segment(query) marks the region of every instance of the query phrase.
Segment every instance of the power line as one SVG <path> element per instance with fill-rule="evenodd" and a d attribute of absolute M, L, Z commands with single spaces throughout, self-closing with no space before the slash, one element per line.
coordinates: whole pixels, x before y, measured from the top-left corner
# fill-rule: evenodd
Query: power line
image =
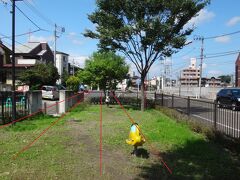
<path fill-rule="evenodd" d="M 226 36 L 234 35 L 240 33 L 240 30 L 233 32 L 220 35 L 212 36 L 203 38 L 206 39 L 213 39 Z"/>
<path fill-rule="evenodd" d="M 15 40 L 15 42 L 23 46 L 29 48 L 27 49 L 32 49 L 32 48 L 26 45 L 19 42 Z M 5 37 L 10 40 L 13 38 L 8 37 L 5 35 L 1 33 L 0 34 L 1 36 Z M 0 39 L 1 39 L 1 38 L 0 37 Z"/>
<path fill-rule="evenodd" d="M 17 5 L 15 5 L 16 7 L 24 16 L 25 17 L 34 25 L 39 29 L 43 29 L 41 28 L 32 20 L 20 9 Z"/>
<path fill-rule="evenodd" d="M 36 29 L 38 30 L 30 31 L 16 35 L 14 36 L 17 37 L 24 36 L 30 34 L 31 33 L 35 33 L 40 31 L 43 29 Z M 7 38 L 12 38 L 12 36 L 4 36 L 0 38 L 3 39 L 7 39 L 5 38 L 9 39 Z"/>
<path fill-rule="evenodd" d="M 25 0 L 23 1 L 27 7 L 39 17 L 45 21 L 45 22 L 51 26 L 55 26 L 55 23 L 51 20 L 45 16 L 34 6 L 30 3 L 27 1 Z"/>
<path fill-rule="evenodd" d="M 1 41 L 3 42 L 9 46 L 10 47 L 13 45 L 4 40 Z M 21 50 L 15 47 L 19 52 L 23 53 Z"/>
<path fill-rule="evenodd" d="M 205 56 L 210 55 L 221 55 L 230 53 L 239 52 L 240 50 L 232 50 L 230 51 L 221 52 L 215 53 L 211 53 L 205 54 Z"/>
<path fill-rule="evenodd" d="M 240 53 L 240 51 L 235 51 L 237 52 L 227 53 L 222 55 L 210 56 L 207 57 L 206 55 L 204 58 L 205 59 L 209 59 L 219 57 L 227 56 L 236 54 Z M 201 59 L 199 57 L 196 59 Z"/>
<path fill-rule="evenodd" d="M 175 58 L 173 55 L 174 60 L 176 58 L 181 58 L 191 53 L 196 50 L 196 47 L 193 47 L 193 48 L 184 54 L 180 56 L 176 56 Z"/>

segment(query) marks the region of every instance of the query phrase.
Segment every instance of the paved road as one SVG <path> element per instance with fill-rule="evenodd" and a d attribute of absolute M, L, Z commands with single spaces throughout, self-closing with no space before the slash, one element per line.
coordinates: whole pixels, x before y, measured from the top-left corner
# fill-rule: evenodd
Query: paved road
<path fill-rule="evenodd" d="M 218 108 L 217 106 L 216 113 L 216 124 L 217 130 L 219 130 L 231 136 L 236 137 L 240 137 L 240 111 L 233 111 L 229 109 L 225 108 Z M 196 119 L 212 127 L 214 126 L 214 104 L 210 101 L 201 100 L 191 99 L 190 104 L 190 115 Z M 170 107 L 174 106 L 174 108 L 185 113 L 189 113 L 187 111 L 187 99 L 185 98 L 180 98 L 174 97 L 174 102 L 172 105 L 172 97 L 169 96 L 164 98 L 164 106 Z M 161 101 L 160 97 L 158 101 Z"/>

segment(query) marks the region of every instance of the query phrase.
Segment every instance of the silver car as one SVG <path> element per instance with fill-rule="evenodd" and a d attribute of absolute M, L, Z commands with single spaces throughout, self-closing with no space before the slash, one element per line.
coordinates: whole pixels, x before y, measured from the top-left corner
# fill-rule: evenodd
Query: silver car
<path fill-rule="evenodd" d="M 45 99 L 49 99 L 54 100 L 59 99 L 59 91 L 57 87 L 55 86 L 48 86 L 44 85 L 43 87 L 42 85 L 42 98 Z"/>

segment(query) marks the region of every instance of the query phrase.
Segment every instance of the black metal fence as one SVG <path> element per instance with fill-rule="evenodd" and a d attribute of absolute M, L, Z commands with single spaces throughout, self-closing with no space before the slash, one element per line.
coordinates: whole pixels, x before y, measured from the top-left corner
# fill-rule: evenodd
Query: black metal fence
<path fill-rule="evenodd" d="M 0 92 L 0 124 L 4 124 L 8 123 L 12 121 L 12 92 L 8 92 L 4 91 L 5 92 Z M 29 111 L 29 98 L 28 93 L 18 92 L 16 92 L 16 117 L 17 119 L 24 116 L 28 115 Z"/>
<path fill-rule="evenodd" d="M 170 108 L 176 109 L 178 111 L 182 112 L 195 119 L 209 126 L 214 128 L 214 129 L 232 137 L 236 138 L 240 138 L 240 110 L 236 111 L 230 110 L 233 108 L 229 106 L 221 107 L 219 107 L 215 102 L 206 100 L 201 100 L 183 97 L 173 96 L 175 95 L 156 94 L 155 104 L 157 105 L 164 106 Z"/>

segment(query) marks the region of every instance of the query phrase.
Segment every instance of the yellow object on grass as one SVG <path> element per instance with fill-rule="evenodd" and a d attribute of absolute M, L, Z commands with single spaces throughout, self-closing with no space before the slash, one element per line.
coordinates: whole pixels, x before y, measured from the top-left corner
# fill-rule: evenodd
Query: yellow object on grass
<path fill-rule="evenodd" d="M 138 146 L 142 146 L 145 141 L 144 137 L 140 134 L 139 127 L 136 123 L 134 124 L 132 124 L 129 135 L 129 139 L 126 140 L 126 143 L 133 146 L 137 147 Z"/>

